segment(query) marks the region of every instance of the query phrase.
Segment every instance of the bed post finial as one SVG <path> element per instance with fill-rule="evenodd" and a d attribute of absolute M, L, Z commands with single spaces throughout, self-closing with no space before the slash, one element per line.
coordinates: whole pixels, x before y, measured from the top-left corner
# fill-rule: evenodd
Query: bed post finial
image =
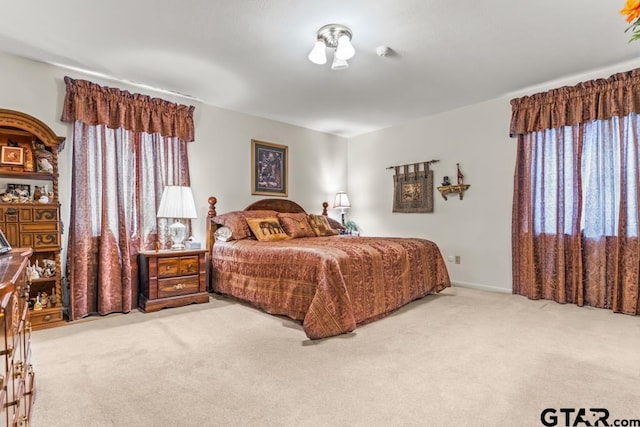
<path fill-rule="evenodd" d="M 323 210 L 322 211 L 322 215 L 327 216 L 328 216 L 328 214 L 327 209 L 329 205 L 326 201 L 322 203 Z"/>
<path fill-rule="evenodd" d="M 209 207 L 208 212 L 208 217 L 211 218 L 217 216 L 215 206 L 217 202 L 217 198 L 213 196 L 212 196 L 208 198 Z"/>

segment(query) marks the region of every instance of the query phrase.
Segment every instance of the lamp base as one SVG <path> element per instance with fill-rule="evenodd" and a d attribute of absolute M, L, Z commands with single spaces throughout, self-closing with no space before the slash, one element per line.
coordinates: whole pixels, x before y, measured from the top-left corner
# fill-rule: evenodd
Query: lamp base
<path fill-rule="evenodd" d="M 186 226 L 177 219 L 169 227 L 170 236 L 173 244 L 170 249 L 178 251 L 181 250 L 185 250 L 184 241 L 186 237 Z"/>

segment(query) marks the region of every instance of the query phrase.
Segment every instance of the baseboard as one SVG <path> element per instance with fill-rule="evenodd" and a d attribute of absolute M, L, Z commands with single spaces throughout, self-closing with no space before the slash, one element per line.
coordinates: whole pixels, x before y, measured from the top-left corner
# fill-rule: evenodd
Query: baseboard
<path fill-rule="evenodd" d="M 458 281 L 451 281 L 452 285 L 482 290 L 493 292 L 506 293 L 512 294 L 512 290 L 493 286 L 489 286 L 475 283 Z"/>

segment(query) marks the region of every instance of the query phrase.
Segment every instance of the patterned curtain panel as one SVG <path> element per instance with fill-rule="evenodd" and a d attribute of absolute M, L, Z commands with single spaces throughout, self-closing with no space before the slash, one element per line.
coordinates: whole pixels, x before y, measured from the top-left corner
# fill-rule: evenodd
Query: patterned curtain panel
<path fill-rule="evenodd" d="M 71 215 L 68 256 L 68 267 L 70 286 L 70 319 L 74 320 L 95 313 L 128 312 L 137 306 L 138 287 L 136 257 L 140 249 L 152 249 L 157 241 L 162 241 L 158 235 L 159 224 L 155 214 L 165 185 L 190 185 L 186 141 L 177 136 L 163 136 L 158 132 L 153 133 L 139 132 L 121 127 L 113 129 L 105 123 L 90 124 L 74 119 Z"/>
<path fill-rule="evenodd" d="M 548 106 L 554 95 L 572 93 L 571 99 L 610 101 L 614 104 L 580 105 L 580 111 L 595 112 L 584 116 L 589 120 L 569 125 L 517 134 L 518 146 L 514 190 L 512 237 L 513 263 L 513 292 L 534 299 L 548 299 L 563 303 L 595 306 L 629 314 L 640 314 L 640 240 L 638 226 L 640 218 L 639 208 L 640 148 L 638 142 L 640 135 L 640 118 L 636 113 L 591 120 L 597 111 L 628 111 L 634 99 L 640 99 L 635 71 L 607 80 L 601 80 L 512 102 L 513 108 L 527 106 L 526 112 L 514 112 L 514 118 L 532 118 L 561 107 Z M 614 102 L 610 96 L 612 85 L 618 89 Z M 562 106 L 568 103 L 567 97 L 561 95 L 558 101 Z M 533 99 L 544 99 L 545 103 L 528 102 Z M 605 93 L 598 97 L 599 88 Z M 523 129 L 517 124 L 514 129 Z"/>

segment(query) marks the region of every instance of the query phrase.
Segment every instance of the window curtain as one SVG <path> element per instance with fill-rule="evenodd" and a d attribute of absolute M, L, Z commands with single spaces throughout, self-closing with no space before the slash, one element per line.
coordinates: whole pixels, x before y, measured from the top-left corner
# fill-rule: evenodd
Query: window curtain
<path fill-rule="evenodd" d="M 640 160 L 638 141 L 640 130 L 640 69 L 613 76 L 522 98 L 512 100 L 511 135 L 517 138 L 517 156 L 515 172 L 512 235 L 513 267 L 513 292 L 534 299 L 550 299 L 558 302 L 599 307 L 629 314 L 639 314 L 640 241 L 638 236 Z"/>
<path fill-rule="evenodd" d="M 138 289 L 137 266 L 137 253 L 142 249 L 153 249 L 157 242 L 164 243 L 156 214 L 165 185 L 189 185 L 189 173 L 186 143 L 194 139 L 193 108 L 80 80 L 65 77 L 66 91 L 62 120 L 73 123 L 73 150 L 71 215 L 67 261 L 70 286 L 69 312 L 71 321 L 95 313 L 128 312 L 137 306 Z"/>

